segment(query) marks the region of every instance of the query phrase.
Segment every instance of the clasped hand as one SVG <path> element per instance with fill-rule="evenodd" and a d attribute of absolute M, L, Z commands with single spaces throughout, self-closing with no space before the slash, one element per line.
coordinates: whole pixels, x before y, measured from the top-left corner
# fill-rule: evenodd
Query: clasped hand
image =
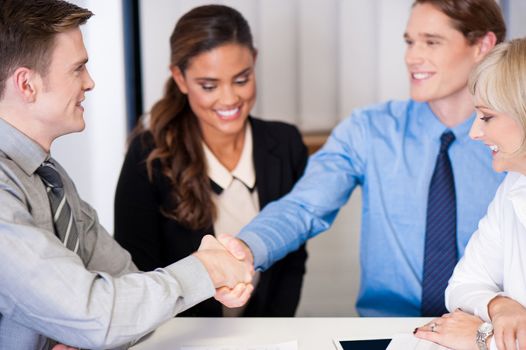
<path fill-rule="evenodd" d="M 243 306 L 248 300 L 254 288 L 252 284 L 252 278 L 254 274 L 251 251 L 240 241 L 228 235 L 220 235 L 218 240 L 210 235 L 206 235 L 202 240 L 198 251 L 194 254 L 203 264 L 208 272 L 216 290 L 214 298 L 229 308 Z"/>

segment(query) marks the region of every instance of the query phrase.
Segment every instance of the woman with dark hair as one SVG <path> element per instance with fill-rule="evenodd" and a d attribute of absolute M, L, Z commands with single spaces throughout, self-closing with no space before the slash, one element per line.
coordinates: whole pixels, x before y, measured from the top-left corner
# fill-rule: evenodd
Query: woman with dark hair
<path fill-rule="evenodd" d="M 149 271 L 178 260 L 194 252 L 205 233 L 235 234 L 268 203 L 286 194 L 301 175 L 307 160 L 307 152 L 297 128 L 284 123 L 263 121 L 249 116 L 256 98 L 255 64 L 256 54 L 249 25 L 239 12 L 221 4 L 196 7 L 184 15 L 177 23 L 170 39 L 171 51 L 171 76 L 167 83 L 164 96 L 154 105 L 148 119 L 139 125 L 130 144 L 118 183 L 115 202 L 115 239 L 131 253 L 133 260 L 142 271 Z M 225 309 L 215 300 L 208 300 L 184 312 L 180 316 L 293 316 L 299 301 L 307 254 L 304 245 L 256 278 L 254 294 L 243 309 Z"/>

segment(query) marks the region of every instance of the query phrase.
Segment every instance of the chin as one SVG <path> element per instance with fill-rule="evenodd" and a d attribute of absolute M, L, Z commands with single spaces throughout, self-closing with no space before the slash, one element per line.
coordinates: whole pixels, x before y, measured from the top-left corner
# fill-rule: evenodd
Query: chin
<path fill-rule="evenodd" d="M 418 102 L 425 102 L 429 101 L 429 95 L 425 93 L 420 93 L 417 91 L 411 91 L 410 94 L 411 99 Z"/>
<path fill-rule="evenodd" d="M 495 171 L 500 173 L 501 172 L 509 171 L 511 169 L 508 169 L 505 165 L 501 164 L 497 163 L 499 162 L 494 162 L 493 164 L 493 168 Z"/>

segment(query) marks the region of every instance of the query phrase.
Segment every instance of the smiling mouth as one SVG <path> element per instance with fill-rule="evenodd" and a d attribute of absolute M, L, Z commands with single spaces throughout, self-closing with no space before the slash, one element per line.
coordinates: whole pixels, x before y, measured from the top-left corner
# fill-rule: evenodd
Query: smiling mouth
<path fill-rule="evenodd" d="M 424 80 L 430 78 L 434 73 L 421 72 L 417 72 L 415 73 L 411 73 L 411 75 L 412 79 L 417 80 Z"/>
<path fill-rule="evenodd" d="M 240 107 L 235 107 L 237 108 L 219 110 L 215 110 L 215 111 L 219 116 L 221 119 L 226 120 L 231 120 L 237 118 L 238 115 L 240 111 Z"/>

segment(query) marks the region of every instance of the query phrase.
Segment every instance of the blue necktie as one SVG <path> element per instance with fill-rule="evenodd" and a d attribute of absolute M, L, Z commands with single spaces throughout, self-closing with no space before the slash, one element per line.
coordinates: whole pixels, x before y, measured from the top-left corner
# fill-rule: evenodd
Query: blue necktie
<path fill-rule="evenodd" d="M 427 211 L 425 246 L 424 257 L 421 312 L 423 317 L 439 316 L 446 312 L 444 297 L 444 292 L 457 261 L 458 256 L 456 235 L 457 231 L 456 202 L 454 179 L 452 168 L 448 153 L 448 148 L 455 139 L 454 133 L 447 131 L 441 135 L 441 145 L 429 189 Z"/>

